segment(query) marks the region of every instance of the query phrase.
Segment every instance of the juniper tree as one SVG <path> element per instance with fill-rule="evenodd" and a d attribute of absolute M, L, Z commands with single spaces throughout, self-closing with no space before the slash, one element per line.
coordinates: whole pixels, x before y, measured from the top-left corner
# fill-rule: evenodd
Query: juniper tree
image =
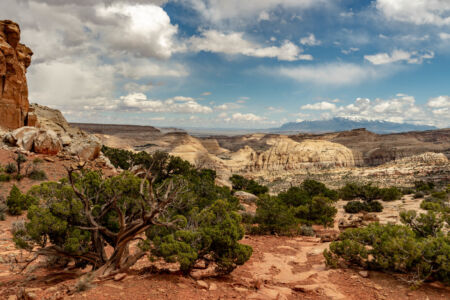
<path fill-rule="evenodd" d="M 177 159 L 166 157 L 158 172 L 151 165 L 143 179 L 126 172 L 112 178 L 103 178 L 101 173 L 94 171 L 68 169 L 68 178 L 57 182 L 44 183 L 31 189 L 29 195 L 39 199 L 39 204 L 30 206 L 25 230 L 15 233 L 16 245 L 34 252 L 34 256 L 27 263 L 42 255 L 61 258 L 64 268 L 71 260 L 79 269 L 91 264 L 96 276 L 109 276 L 125 271 L 146 255 L 155 258 L 159 257 L 171 262 L 179 262 L 183 272 L 189 272 L 198 260 L 202 259 L 209 263 L 214 263 L 218 275 L 231 272 L 234 268 L 248 260 L 252 251 L 251 247 L 237 243 L 244 235 L 239 216 L 236 212 L 237 202 L 228 189 L 214 186 L 214 173 L 202 170 L 198 171 L 188 164 L 180 164 Z M 112 247 L 112 253 L 108 255 L 104 247 Z M 129 247 L 136 242 L 138 247 Z"/>

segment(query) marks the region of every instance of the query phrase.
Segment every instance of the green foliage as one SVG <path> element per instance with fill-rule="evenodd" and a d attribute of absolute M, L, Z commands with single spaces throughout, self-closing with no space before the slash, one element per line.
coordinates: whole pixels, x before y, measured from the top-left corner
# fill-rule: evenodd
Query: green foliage
<path fill-rule="evenodd" d="M 425 196 L 423 192 L 418 192 L 414 193 L 414 197 L 413 195 L 414 199 L 424 198 L 423 197 Z"/>
<path fill-rule="evenodd" d="M 329 189 L 322 183 L 314 180 L 308 179 L 307 179 L 302 182 L 301 187 L 308 195 L 310 197 L 319 196 L 323 196 L 329 198 L 329 199 L 337 201 L 339 197 L 338 193 L 336 191 Z"/>
<path fill-rule="evenodd" d="M 416 181 L 414 184 L 416 191 L 421 192 L 429 192 L 433 190 L 435 186 L 435 184 L 434 183 L 430 181 L 428 182 L 420 181 Z"/>
<path fill-rule="evenodd" d="M 349 201 L 344 207 L 345 212 L 350 213 L 358 213 L 362 211 L 369 212 L 380 212 L 384 209 L 383 208 L 382 204 L 378 201 L 363 202 L 359 201 Z"/>
<path fill-rule="evenodd" d="M 257 208 L 256 215 L 253 221 L 259 225 L 256 227 L 251 227 L 252 233 L 288 234 L 292 234 L 296 232 L 301 233 L 298 228 L 300 224 L 307 225 L 318 224 L 326 226 L 332 225 L 337 211 L 333 205 L 334 199 L 338 198 L 336 192 L 327 188 L 322 183 L 312 180 L 305 180 L 300 187 L 292 187 L 285 192 L 280 193 L 278 196 L 262 196 L 257 203 Z"/>
<path fill-rule="evenodd" d="M 182 187 L 164 211 L 145 227 L 146 239 L 139 244 L 142 251 L 150 251 L 153 258 L 159 257 L 171 262 L 179 262 L 183 272 L 188 272 L 198 259 L 208 257 L 209 261 L 217 263 L 220 273 L 227 273 L 250 258 L 252 248 L 238 243 L 245 233 L 241 224 L 241 218 L 237 212 L 239 201 L 231 193 L 230 188 L 215 186 L 215 172 L 211 170 L 197 170 L 187 162 L 167 155 L 155 154 L 151 157 L 147 154 L 139 155 L 140 163 L 149 164 L 153 171 L 151 181 L 144 181 L 142 186 L 145 194 L 151 194 L 157 199 L 164 199 L 170 185 Z M 115 177 L 105 178 L 99 171 L 85 171 L 73 174 L 73 182 L 76 189 L 83 192 L 89 201 L 89 215 L 85 211 L 85 205 L 76 194 L 69 181 L 65 179 L 58 182 L 46 182 L 31 188 L 27 194 L 31 198 L 41 200 L 30 206 L 24 231 L 14 236 L 17 247 L 28 249 L 50 245 L 57 247 L 73 260 L 76 266 L 92 265 L 98 267 L 105 263 L 101 249 L 106 245 L 115 249 L 120 246 L 113 235 L 121 233 L 120 213 L 124 216 L 126 224 L 142 221 L 142 215 L 151 213 L 152 209 L 149 203 L 144 201 L 140 191 L 142 180 L 128 172 L 123 172 Z M 90 214 L 100 226 L 112 234 L 98 234 L 94 236 L 88 221 Z M 99 257 L 95 263 L 90 260 L 93 252 Z M 113 209 L 104 210 L 111 205 L 111 199 L 116 199 Z"/>
<path fill-rule="evenodd" d="M 27 177 L 33 180 L 40 181 L 46 180 L 47 179 L 47 175 L 46 175 L 45 171 L 36 169 L 34 169 L 29 173 L 28 172 Z"/>
<path fill-rule="evenodd" d="M 291 234 L 298 224 L 299 222 L 295 215 L 295 210 L 293 206 L 288 205 L 279 197 L 266 195 L 259 198 L 257 204 L 257 208 L 255 218 L 255 222 L 259 224 L 258 227 L 254 227 L 254 233 L 268 233 L 273 234 L 277 233 L 282 235 Z"/>
<path fill-rule="evenodd" d="M 371 201 L 377 199 L 381 199 L 384 201 L 391 201 L 401 199 L 402 193 L 399 189 L 395 187 L 385 188 L 379 188 L 370 184 L 372 183 L 366 184 L 348 183 L 339 190 L 339 194 L 342 199 L 347 200 L 352 200 L 358 198 L 367 201 Z"/>
<path fill-rule="evenodd" d="M 21 214 L 23 209 L 25 209 L 25 204 L 23 201 L 23 196 L 22 194 L 16 185 L 13 185 L 7 198 L 7 202 L 8 210 L 11 215 L 19 215 Z"/>
<path fill-rule="evenodd" d="M 0 173 L 0 182 L 9 182 L 11 180 L 11 176 L 8 174 Z"/>
<path fill-rule="evenodd" d="M 1 221 L 5 220 L 6 216 L 6 212 L 8 211 L 8 207 L 7 206 L 3 199 L 0 199 L 0 221 Z"/>
<path fill-rule="evenodd" d="M 146 235 L 152 240 L 154 247 L 152 250 L 152 254 L 158 257 L 162 257 L 169 262 L 179 262 L 181 266 L 181 270 L 185 272 L 189 271 L 193 266 L 197 259 L 207 257 L 217 263 L 219 269 L 219 273 L 228 273 L 232 271 L 236 265 L 241 265 L 250 258 L 252 252 L 252 248 L 238 243 L 239 240 L 243 238 L 244 232 L 243 228 L 240 224 L 241 220 L 240 215 L 231 210 L 229 204 L 225 201 L 219 200 L 210 206 L 202 210 L 194 209 L 188 216 L 190 222 L 198 224 L 197 231 L 189 230 L 187 219 L 183 216 L 178 216 L 184 226 L 182 226 L 177 230 L 168 230 L 164 233 L 160 230 L 149 230 Z"/>
<path fill-rule="evenodd" d="M 259 195 L 267 193 L 270 190 L 265 186 L 263 186 L 257 183 L 256 181 L 247 179 L 245 177 L 238 175 L 235 174 L 230 177 L 230 180 L 232 184 L 233 190 L 238 191 L 242 190 L 251 193 L 255 195 Z"/>
<path fill-rule="evenodd" d="M 8 163 L 5 168 L 5 172 L 8 174 L 12 174 L 17 172 L 17 168 L 15 164 L 13 163 Z"/>
<path fill-rule="evenodd" d="M 383 201 L 392 201 L 401 199 L 402 195 L 403 195 L 401 191 L 398 188 L 394 187 L 389 187 L 391 188 L 387 188 L 381 189 L 381 197 Z"/>
<path fill-rule="evenodd" d="M 327 265 L 331 267 L 337 267 L 340 262 L 369 269 L 391 272 L 397 272 L 409 274 L 414 284 L 418 284 L 425 280 L 439 280 L 447 284 L 450 284 L 450 239 L 448 235 L 442 233 L 442 220 L 433 213 L 417 216 L 415 212 L 404 212 L 401 219 L 407 226 L 390 224 L 382 225 L 377 223 L 371 224 L 364 228 L 348 229 L 340 235 L 339 241 L 331 242 L 329 250 L 324 250 L 324 255 Z"/>
<path fill-rule="evenodd" d="M 112 148 L 105 146 L 103 146 L 101 151 L 103 152 L 103 153 L 110 161 L 115 167 L 118 167 L 124 170 L 129 170 L 133 161 L 134 153 L 130 151 L 119 149 Z"/>

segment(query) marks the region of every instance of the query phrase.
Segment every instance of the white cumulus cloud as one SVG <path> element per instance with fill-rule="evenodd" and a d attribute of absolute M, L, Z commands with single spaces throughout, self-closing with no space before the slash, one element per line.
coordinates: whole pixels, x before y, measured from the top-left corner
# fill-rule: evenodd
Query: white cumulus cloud
<path fill-rule="evenodd" d="M 421 54 L 416 51 L 412 52 L 409 52 L 401 50 L 394 50 L 391 54 L 387 53 L 380 53 L 373 55 L 365 55 L 364 58 L 370 62 L 375 65 L 387 64 L 404 61 L 411 64 L 420 64 L 426 59 L 432 59 L 434 56 L 434 52 L 430 51 L 430 52 L 423 53 Z"/>
<path fill-rule="evenodd" d="M 376 6 L 387 18 L 402 22 L 406 22 L 419 25 L 428 24 L 440 26 L 449 25 L 450 23 L 450 1 L 446 0 L 376 0 Z"/>
<path fill-rule="evenodd" d="M 191 37 L 188 42 L 189 44 L 189 50 L 196 52 L 202 51 L 207 52 L 220 53 L 232 55 L 242 55 L 263 58 L 276 58 L 282 61 L 312 60 L 312 55 L 302 54 L 303 50 L 291 42 L 286 40 L 281 46 L 272 46 L 266 47 L 254 42 L 252 42 L 244 38 L 244 32 L 234 32 L 226 33 L 215 30 L 206 30 L 201 32 L 200 36 Z"/>

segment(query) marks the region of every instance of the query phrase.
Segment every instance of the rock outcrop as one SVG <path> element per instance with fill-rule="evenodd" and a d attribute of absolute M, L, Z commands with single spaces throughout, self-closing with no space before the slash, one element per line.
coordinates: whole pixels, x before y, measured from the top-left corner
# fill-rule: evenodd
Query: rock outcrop
<path fill-rule="evenodd" d="M 34 53 L 28 47 L 20 43 L 20 30 L 19 25 L 9 20 L 0 21 L 0 127 L 7 129 L 15 129 L 27 125 L 36 126 L 36 120 L 33 114 L 28 117 L 29 113 L 28 90 L 26 76 L 26 71 L 31 63 L 31 57 Z"/>

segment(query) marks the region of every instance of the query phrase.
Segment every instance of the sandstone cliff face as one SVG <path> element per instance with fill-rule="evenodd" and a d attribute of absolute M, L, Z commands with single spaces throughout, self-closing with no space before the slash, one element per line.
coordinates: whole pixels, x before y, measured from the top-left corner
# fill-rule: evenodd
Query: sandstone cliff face
<path fill-rule="evenodd" d="M 246 153 L 248 161 L 245 165 L 248 171 L 292 171 L 306 169 L 317 168 L 354 167 L 354 158 L 351 150 L 342 145 L 326 141 L 314 140 L 309 140 L 299 143 L 285 136 L 277 136 L 279 137 L 268 139 L 266 142 L 270 148 L 268 150 L 258 153 L 247 148 L 238 151 L 234 156 L 234 160 Z M 240 159 L 244 166 L 244 160 Z"/>
<path fill-rule="evenodd" d="M 8 20 L 0 21 L 0 127 L 8 129 L 15 129 L 27 125 L 34 125 L 35 120 L 32 116 L 28 122 L 28 113 L 29 109 L 28 94 L 26 75 L 26 70 L 29 66 L 31 62 L 32 51 L 24 45 L 19 43 L 20 39 L 20 29 L 18 24 Z"/>

